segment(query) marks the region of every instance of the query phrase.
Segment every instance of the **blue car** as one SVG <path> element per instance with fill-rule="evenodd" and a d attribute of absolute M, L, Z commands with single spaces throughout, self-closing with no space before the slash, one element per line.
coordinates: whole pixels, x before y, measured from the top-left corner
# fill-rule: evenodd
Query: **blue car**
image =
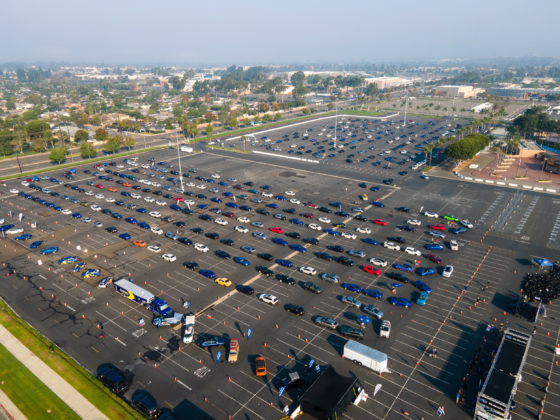
<path fill-rule="evenodd" d="M 266 207 L 276 209 L 278 208 L 278 204 L 274 203 L 270 203 L 266 205 Z"/>
<path fill-rule="evenodd" d="M 283 246 L 289 245 L 288 244 L 288 242 L 282 238 L 275 237 L 277 238 L 273 238 L 272 241 L 273 242 L 276 244 Z"/>
<path fill-rule="evenodd" d="M 145 229 L 150 229 L 150 225 L 147 223 L 142 221 L 138 223 L 137 226 L 142 228 Z"/>
<path fill-rule="evenodd" d="M 362 288 L 356 284 L 350 283 L 343 283 L 342 282 L 341 287 L 353 292 L 358 293 L 362 292 Z"/>
<path fill-rule="evenodd" d="M 78 219 L 82 218 L 82 215 L 78 212 L 74 213 L 72 215 L 73 218 Z"/>
<path fill-rule="evenodd" d="M 432 291 L 432 289 L 424 282 L 420 280 L 418 280 L 412 283 L 421 291 L 430 294 Z"/>
<path fill-rule="evenodd" d="M 233 195 L 233 193 L 228 191 L 229 192 L 225 192 L 221 194 L 225 197 L 232 197 Z"/>
<path fill-rule="evenodd" d="M 182 210 L 180 206 L 174 203 L 169 206 L 170 208 L 171 209 L 176 211 L 180 211 Z"/>
<path fill-rule="evenodd" d="M 305 253 L 307 249 L 303 246 L 299 244 L 293 244 L 289 246 L 291 249 L 302 253 Z"/>
<path fill-rule="evenodd" d="M 239 206 L 236 203 L 232 202 L 227 202 L 225 205 L 231 208 L 236 208 Z"/>
<path fill-rule="evenodd" d="M 131 239 L 131 235 L 128 233 L 121 233 L 119 236 L 119 238 L 126 240 L 127 240 Z"/>
<path fill-rule="evenodd" d="M 431 250 L 442 250 L 444 249 L 443 245 L 439 244 L 426 244 L 425 247 L 426 249 Z"/>
<path fill-rule="evenodd" d="M 463 227 L 459 227 L 457 228 L 450 228 L 449 231 L 450 232 L 454 234 L 461 234 L 467 232 L 467 228 Z"/>
<path fill-rule="evenodd" d="M 379 242 L 372 238 L 361 238 L 361 241 L 368 244 L 374 245 L 378 245 L 379 243 Z"/>
<path fill-rule="evenodd" d="M 20 240 L 22 241 L 33 238 L 31 234 L 23 234 L 13 238 L 16 240 Z"/>
<path fill-rule="evenodd" d="M 401 271 L 408 272 L 413 272 L 413 267 L 407 264 L 398 263 L 394 265 L 394 269 L 395 268 Z"/>
<path fill-rule="evenodd" d="M 422 291 L 416 301 L 416 304 L 423 306 L 425 305 L 427 301 L 429 296 L 427 292 Z"/>
<path fill-rule="evenodd" d="M 40 252 L 41 255 L 49 255 L 55 253 L 57 253 L 59 249 L 59 248 L 55 246 L 53 247 L 49 247 L 41 251 Z"/>
<path fill-rule="evenodd" d="M 375 187 L 371 187 L 370 190 L 373 192 L 379 191 L 380 190 L 380 186 L 373 186 Z"/>
<path fill-rule="evenodd" d="M 30 244 L 30 248 L 33 249 L 37 248 L 43 244 L 43 241 L 39 240 L 38 241 L 34 241 L 34 242 Z"/>
<path fill-rule="evenodd" d="M 209 200 L 216 203 L 222 203 L 222 199 L 221 199 L 217 197 L 213 197 Z"/>
<path fill-rule="evenodd" d="M 297 218 L 293 218 L 289 220 L 290 223 L 298 225 L 302 225 L 305 223 Z"/>
<path fill-rule="evenodd" d="M 365 295 L 378 299 L 380 299 L 383 297 L 383 293 L 375 289 L 362 289 L 362 293 Z"/>
<path fill-rule="evenodd" d="M 429 268 L 420 267 L 416 269 L 416 273 L 421 276 L 431 275 L 435 273 L 435 271 L 433 268 L 429 267 Z"/>
<path fill-rule="evenodd" d="M 206 209 L 208 208 L 207 204 L 203 203 L 199 204 L 196 206 L 201 209 Z"/>
<path fill-rule="evenodd" d="M 336 236 L 340 236 L 340 232 L 337 231 L 333 229 L 329 228 L 330 229 L 325 229 L 325 231 L 324 232 L 330 235 Z"/>
<path fill-rule="evenodd" d="M 199 270 L 199 273 L 204 276 L 210 279 L 214 279 L 216 276 L 216 275 L 213 271 L 206 269 L 203 269 Z"/>
<path fill-rule="evenodd" d="M 281 195 L 277 195 L 275 198 L 280 201 L 284 201 L 287 200 L 287 197 Z"/>
<path fill-rule="evenodd" d="M 276 259 L 276 263 L 277 263 L 282 266 L 290 268 L 293 267 L 293 262 L 287 259 Z"/>
<path fill-rule="evenodd" d="M 237 256 L 233 258 L 233 261 L 241 265 L 245 266 L 249 266 L 250 264 L 250 263 L 246 258 L 239 256 Z"/>
<path fill-rule="evenodd" d="M 372 203 L 374 206 L 382 208 L 385 207 L 383 203 L 378 201 L 373 201 Z"/>
<path fill-rule="evenodd" d="M 58 264 L 66 264 L 71 263 L 79 261 L 78 260 L 77 256 L 69 256 L 67 257 L 66 257 L 59 259 Z"/>
<path fill-rule="evenodd" d="M 137 213 L 138 212 L 143 214 L 148 212 L 147 211 L 146 209 L 141 207 L 141 208 L 136 209 Z"/>
<path fill-rule="evenodd" d="M 390 304 L 402 307 L 409 308 L 413 305 L 412 304 L 408 299 L 404 298 L 400 297 L 402 298 L 392 297 L 394 296 L 390 297 L 389 297 L 388 301 Z"/>
<path fill-rule="evenodd" d="M 127 222 L 131 224 L 136 224 L 137 222 L 138 221 L 134 218 L 132 217 L 128 217 L 124 220 Z"/>

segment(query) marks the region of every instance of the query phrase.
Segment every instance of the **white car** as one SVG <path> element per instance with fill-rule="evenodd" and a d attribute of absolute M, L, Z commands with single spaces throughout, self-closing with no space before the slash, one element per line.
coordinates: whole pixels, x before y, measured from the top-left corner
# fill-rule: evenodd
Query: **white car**
<path fill-rule="evenodd" d="M 300 200 L 296 199 L 297 198 L 293 198 L 289 200 L 291 202 L 289 203 L 295 204 L 299 204 L 297 205 L 301 204 Z"/>
<path fill-rule="evenodd" d="M 90 190 L 91 191 L 86 191 L 84 194 L 87 196 L 94 196 L 95 194 L 94 192 Z"/>
<path fill-rule="evenodd" d="M 189 206 L 194 205 L 195 205 L 195 201 L 191 200 L 186 200 L 185 199 L 184 204 Z"/>
<path fill-rule="evenodd" d="M 278 303 L 278 299 L 276 296 L 266 293 L 262 293 L 258 295 L 258 299 L 263 302 L 271 305 L 275 305 Z"/>
<path fill-rule="evenodd" d="M 244 216 L 240 217 L 238 217 L 237 220 L 238 221 L 242 223 L 249 223 L 250 221 L 250 219 Z"/>
<path fill-rule="evenodd" d="M 173 262 L 177 259 L 175 255 L 170 253 L 166 253 L 162 255 L 162 257 L 163 259 L 169 262 Z"/>
<path fill-rule="evenodd" d="M 115 199 L 112 197 L 109 197 L 105 198 L 105 201 L 109 203 L 111 203 L 115 202 Z"/>
<path fill-rule="evenodd" d="M 406 222 L 407 224 L 416 226 L 420 226 L 421 224 L 421 222 L 419 220 L 415 219 L 408 219 Z"/>
<path fill-rule="evenodd" d="M 225 219 L 221 218 L 217 218 L 213 221 L 216 223 L 222 225 L 227 225 L 228 223 Z"/>
<path fill-rule="evenodd" d="M 186 186 L 191 187 L 191 188 L 196 186 L 195 185 L 193 182 L 190 182 L 186 184 Z"/>
<path fill-rule="evenodd" d="M 469 220 L 465 219 L 463 220 L 461 220 L 460 223 L 461 225 L 469 229 L 472 229 L 474 227 L 472 223 Z"/>
<path fill-rule="evenodd" d="M 94 226 L 97 227 L 103 227 L 103 223 L 102 223 L 98 221 L 96 221 L 95 223 L 94 221 Z"/>
<path fill-rule="evenodd" d="M 458 251 L 459 248 L 458 243 L 456 240 L 451 240 L 450 243 L 450 249 L 453 251 Z"/>
<path fill-rule="evenodd" d="M 318 231 L 322 230 L 322 227 L 320 225 L 313 223 L 312 223 L 308 225 L 309 228 L 315 230 L 320 230 Z"/>
<path fill-rule="evenodd" d="M 386 248 L 393 250 L 400 250 L 400 246 L 397 244 L 393 242 L 387 241 L 385 241 L 383 245 Z"/>
<path fill-rule="evenodd" d="M 60 212 L 65 215 L 69 215 L 72 214 L 72 211 L 68 209 L 65 209 Z"/>
<path fill-rule="evenodd" d="M 160 206 L 165 206 L 168 204 L 163 200 L 158 200 L 160 199 L 156 200 L 156 204 Z"/>
<path fill-rule="evenodd" d="M 159 253 L 161 250 L 162 249 L 158 246 L 154 245 L 150 245 L 146 248 L 150 251 L 155 253 Z"/>
<path fill-rule="evenodd" d="M 85 223 L 89 223 L 91 222 L 91 218 L 87 217 L 82 217 L 80 220 Z"/>
<path fill-rule="evenodd" d="M 95 204 L 93 204 L 92 206 L 91 204 L 91 209 L 94 211 L 98 212 L 101 211 L 101 207 Z"/>
<path fill-rule="evenodd" d="M 442 276 L 448 278 L 452 275 L 453 271 L 453 267 L 452 265 L 448 265 L 443 269 Z"/>
<path fill-rule="evenodd" d="M 356 239 L 356 235 L 350 232 L 342 232 L 341 235 L 344 238 L 352 239 Z"/>
<path fill-rule="evenodd" d="M 262 194 L 262 196 L 270 198 L 271 197 L 273 197 L 273 194 L 269 192 L 265 191 L 263 191 Z"/>
<path fill-rule="evenodd" d="M 195 188 L 202 189 L 206 189 L 206 186 L 204 184 L 200 184 L 195 186 L 197 187 Z"/>
<path fill-rule="evenodd" d="M 404 253 L 405 252 L 412 255 L 421 256 L 421 252 L 413 247 L 407 247 L 404 249 Z"/>
<path fill-rule="evenodd" d="M 249 231 L 249 229 L 243 226 L 237 226 L 236 225 L 235 230 L 242 233 L 248 233 Z"/>
<path fill-rule="evenodd" d="M 154 226 L 150 228 L 151 232 L 156 234 L 158 235 L 162 235 L 164 233 L 162 229 L 156 226 Z"/>
<path fill-rule="evenodd" d="M 30 183 L 29 182 L 24 180 L 25 181 L 23 181 L 20 183 L 24 186 L 29 186 Z"/>
<path fill-rule="evenodd" d="M 95 198 L 100 199 L 104 199 L 104 195 L 100 193 L 99 193 L 95 195 Z"/>
<path fill-rule="evenodd" d="M 215 179 L 220 179 L 220 175 L 218 174 L 212 174 L 211 177 Z"/>
<path fill-rule="evenodd" d="M 439 215 L 436 213 L 434 212 L 426 211 L 425 210 L 424 215 L 431 218 L 439 218 Z"/>
<path fill-rule="evenodd" d="M 153 181 L 152 180 L 151 185 L 155 187 L 160 187 L 161 185 L 159 182 Z"/>
<path fill-rule="evenodd" d="M 155 218 L 159 218 L 161 217 L 161 213 L 158 211 L 153 211 L 149 212 L 149 214 L 150 216 Z"/>
<path fill-rule="evenodd" d="M 320 217 L 322 218 L 318 218 L 318 221 L 325 223 L 331 223 L 331 219 L 324 217 Z"/>
<path fill-rule="evenodd" d="M 367 227 L 358 227 L 354 230 L 357 232 L 361 233 L 370 234 L 371 232 L 371 230 Z"/>
<path fill-rule="evenodd" d="M 369 259 L 368 262 L 374 265 L 382 267 L 386 267 L 387 265 L 387 261 L 383 259 L 375 257 Z"/>
<path fill-rule="evenodd" d="M 285 194 L 288 196 L 295 196 L 295 192 L 291 191 L 285 191 Z"/>
<path fill-rule="evenodd" d="M 130 194 L 131 198 L 138 199 L 142 198 L 141 197 L 141 195 L 135 192 L 134 192 Z"/>
<path fill-rule="evenodd" d="M 144 201 L 149 202 L 147 203 L 151 203 L 155 201 L 154 198 L 150 197 L 151 196 L 146 196 L 145 198 L 144 196 Z"/>
<path fill-rule="evenodd" d="M 307 266 L 303 266 L 299 268 L 299 271 L 305 274 L 312 275 L 314 275 L 313 276 L 317 274 L 317 272 L 313 267 Z"/>
<path fill-rule="evenodd" d="M 20 192 L 15 188 L 11 188 L 10 191 L 10 193 L 16 194 Z"/>
<path fill-rule="evenodd" d="M 196 243 L 195 245 L 194 243 L 194 248 L 198 251 L 203 252 L 205 253 L 209 251 L 209 248 L 205 245 L 201 243 Z"/>
<path fill-rule="evenodd" d="M 14 227 L 6 231 L 7 234 L 18 234 L 24 232 L 24 229 L 20 227 Z"/>

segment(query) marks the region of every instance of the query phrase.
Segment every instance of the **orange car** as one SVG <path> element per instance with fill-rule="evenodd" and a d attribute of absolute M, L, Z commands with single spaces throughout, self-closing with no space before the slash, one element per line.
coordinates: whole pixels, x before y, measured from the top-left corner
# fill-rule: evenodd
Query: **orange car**
<path fill-rule="evenodd" d="M 108 191 L 113 192 L 117 192 L 117 189 L 113 187 L 109 187 L 108 190 Z"/>
<path fill-rule="evenodd" d="M 267 372 L 266 363 L 266 361 L 264 357 L 257 357 L 255 360 L 255 372 L 256 376 L 266 376 Z"/>
<path fill-rule="evenodd" d="M 135 246 L 142 247 L 146 247 L 146 245 L 147 245 L 145 241 L 141 240 L 137 240 L 133 241 L 133 243 Z"/>

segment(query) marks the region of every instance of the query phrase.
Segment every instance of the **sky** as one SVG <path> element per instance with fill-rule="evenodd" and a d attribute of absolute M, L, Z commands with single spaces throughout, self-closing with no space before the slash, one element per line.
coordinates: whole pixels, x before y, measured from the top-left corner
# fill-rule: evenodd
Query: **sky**
<path fill-rule="evenodd" d="M 403 62 L 440 59 L 485 59 L 497 57 L 560 57 L 560 32 L 558 25 L 560 1 L 556 0 L 295 0 L 212 0 L 208 1 L 178 0 L 92 0 L 9 0 L 2 5 L 3 18 L 0 27 L 0 62 L 63 62 L 89 64 L 168 65 L 233 65 L 389 62 Z"/>

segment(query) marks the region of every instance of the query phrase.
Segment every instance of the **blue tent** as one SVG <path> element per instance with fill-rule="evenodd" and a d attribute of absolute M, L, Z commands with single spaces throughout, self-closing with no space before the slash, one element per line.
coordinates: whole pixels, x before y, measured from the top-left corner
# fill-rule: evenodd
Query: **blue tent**
<path fill-rule="evenodd" d="M 541 268 L 546 268 L 553 267 L 554 264 L 547 259 L 545 258 L 534 258 L 534 262 Z"/>

